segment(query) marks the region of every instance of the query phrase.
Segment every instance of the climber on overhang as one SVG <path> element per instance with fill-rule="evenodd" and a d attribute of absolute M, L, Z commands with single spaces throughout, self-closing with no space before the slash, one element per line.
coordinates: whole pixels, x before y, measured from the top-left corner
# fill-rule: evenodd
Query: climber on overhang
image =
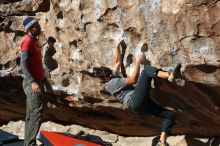
<path fill-rule="evenodd" d="M 175 64 L 170 72 L 145 64 L 140 76 L 140 67 L 143 62 L 147 62 L 146 57 L 143 52 L 139 54 L 136 58 L 136 64 L 134 69 L 131 75 L 125 78 L 120 76 L 121 67 L 122 61 L 120 49 L 121 44 L 125 42 L 121 41 L 115 50 L 114 67 L 112 69 L 105 67 L 97 67 L 93 68 L 92 76 L 100 78 L 101 82 L 105 84 L 104 86 L 105 90 L 111 94 L 111 95 L 115 96 L 118 101 L 123 103 L 125 107 L 132 111 L 134 114 L 141 115 L 151 115 L 162 118 L 164 119 L 161 131 L 160 140 L 157 144 L 157 146 L 168 146 L 166 140 L 169 133 L 170 135 L 175 119 L 175 113 L 166 109 L 159 105 L 151 99 L 151 95 L 150 91 L 152 78 L 161 78 L 168 79 L 169 82 L 173 82 L 176 77 L 180 71 L 181 64 Z M 149 44 L 145 43 L 142 49 L 148 50 L 148 45 Z"/>

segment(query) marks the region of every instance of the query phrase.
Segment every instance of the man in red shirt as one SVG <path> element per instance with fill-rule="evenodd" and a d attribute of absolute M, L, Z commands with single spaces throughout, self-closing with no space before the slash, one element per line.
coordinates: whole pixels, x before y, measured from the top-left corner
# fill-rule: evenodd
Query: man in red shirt
<path fill-rule="evenodd" d="M 43 102 L 43 98 L 44 84 L 47 89 L 48 90 L 52 90 L 52 88 L 45 76 L 42 62 L 41 47 L 38 40 L 38 36 L 41 34 L 41 30 L 40 26 L 38 22 L 35 18 L 31 17 L 27 17 L 23 22 L 23 24 L 27 32 L 27 35 L 25 36 L 20 48 L 21 54 L 21 61 L 20 63 L 23 74 L 24 75 L 23 86 L 24 91 L 27 97 L 26 100 L 26 107 L 25 130 L 25 146 L 36 146 L 36 137 L 38 133 L 42 120 L 41 116 L 41 112 L 44 104 Z"/>

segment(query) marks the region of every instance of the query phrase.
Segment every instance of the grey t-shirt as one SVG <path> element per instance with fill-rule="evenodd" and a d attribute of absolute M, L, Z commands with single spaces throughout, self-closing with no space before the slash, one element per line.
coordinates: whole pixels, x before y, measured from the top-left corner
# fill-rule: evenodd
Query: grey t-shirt
<path fill-rule="evenodd" d="M 126 87 L 126 85 L 125 78 L 119 77 L 115 77 L 117 78 L 112 78 L 109 82 L 105 83 L 105 86 L 104 87 L 108 93 L 109 92 L 111 95 L 115 96 L 118 101 L 122 102 L 124 106 L 128 108 L 130 102 L 131 96 L 132 95 L 134 91 L 134 87 Z"/>

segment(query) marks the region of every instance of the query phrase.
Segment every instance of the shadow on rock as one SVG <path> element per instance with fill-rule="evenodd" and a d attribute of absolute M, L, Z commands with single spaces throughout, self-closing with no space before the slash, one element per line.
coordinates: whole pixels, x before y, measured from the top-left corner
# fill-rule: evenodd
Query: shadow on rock
<path fill-rule="evenodd" d="M 156 146 L 156 145 L 158 142 L 160 138 L 160 136 L 155 136 L 157 137 L 153 138 L 151 146 Z"/>
<path fill-rule="evenodd" d="M 114 146 L 109 142 L 103 141 L 101 137 L 94 135 L 88 134 L 84 134 L 84 132 L 80 133 L 78 135 L 74 135 L 69 133 L 62 133 L 62 134 L 75 138 L 82 140 L 88 141 L 103 145 L 104 146 Z"/>
<path fill-rule="evenodd" d="M 208 138 L 210 139 L 206 142 L 202 142 L 201 140 L 198 139 L 200 138 L 196 138 L 192 136 L 186 136 L 185 138 L 187 145 L 188 146 L 219 146 L 220 144 L 220 138 L 215 137 L 217 138 Z"/>
<path fill-rule="evenodd" d="M 210 138 L 209 140 L 210 142 L 209 141 L 210 145 L 211 146 L 220 146 L 220 137 L 216 138 Z"/>

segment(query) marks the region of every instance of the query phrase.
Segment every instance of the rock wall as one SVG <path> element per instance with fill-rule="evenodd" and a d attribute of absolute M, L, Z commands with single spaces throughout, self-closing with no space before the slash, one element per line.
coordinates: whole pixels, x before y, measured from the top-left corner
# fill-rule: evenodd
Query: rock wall
<path fill-rule="evenodd" d="M 220 43 L 219 39 L 220 29 L 220 1 L 218 0 L 142 0 L 73 0 L 36 0 L 32 1 L 24 0 L 4 0 L 0 2 L 0 73 L 2 77 L 0 89 L 1 104 L 6 104 L 11 105 L 16 100 L 10 96 L 20 95 L 20 100 L 15 102 L 13 106 L 20 107 L 20 112 L 12 114 L 11 110 L 6 107 L 2 106 L 1 121 L 4 121 L 22 118 L 24 115 L 24 109 L 23 105 L 25 101 L 25 97 L 20 86 L 21 80 L 14 80 L 20 75 L 19 66 L 19 47 L 25 33 L 22 23 L 23 19 L 28 15 L 32 15 L 39 19 L 42 28 L 43 34 L 40 38 L 42 45 L 47 41 L 45 39 L 52 35 L 56 40 L 55 47 L 55 53 L 52 58 L 55 62 L 57 68 L 50 72 L 51 77 L 51 81 L 55 90 L 72 95 L 74 103 L 64 105 L 72 107 L 73 111 L 66 112 L 66 118 L 63 118 L 62 111 L 52 109 L 49 118 L 56 121 L 77 123 L 99 129 L 106 130 L 125 135 L 135 135 L 142 136 L 158 134 L 162 120 L 150 117 L 139 117 L 135 116 L 128 111 L 122 108 L 122 105 L 113 98 L 100 92 L 101 86 L 98 80 L 85 75 L 81 75 L 79 71 L 96 66 L 106 66 L 110 67 L 112 64 L 113 49 L 118 45 L 120 41 L 124 40 L 126 49 L 124 60 L 126 71 L 129 73 L 133 66 L 128 59 L 131 55 L 135 56 L 135 51 L 147 42 L 150 47 L 146 55 L 152 65 L 168 69 L 172 65 L 178 62 L 182 62 L 182 77 L 174 83 L 169 85 L 167 81 L 161 80 L 157 81 L 160 87 L 153 89 L 155 100 L 163 106 L 169 106 L 176 109 L 177 117 L 177 123 L 174 129 L 174 134 L 219 135 L 220 105 Z M 77 59 L 77 50 L 82 50 L 82 57 Z M 12 94 L 8 94 L 9 91 L 5 89 L 12 89 Z M 58 111 L 61 116 L 56 116 Z M 8 83 L 8 88 L 4 84 Z"/>

